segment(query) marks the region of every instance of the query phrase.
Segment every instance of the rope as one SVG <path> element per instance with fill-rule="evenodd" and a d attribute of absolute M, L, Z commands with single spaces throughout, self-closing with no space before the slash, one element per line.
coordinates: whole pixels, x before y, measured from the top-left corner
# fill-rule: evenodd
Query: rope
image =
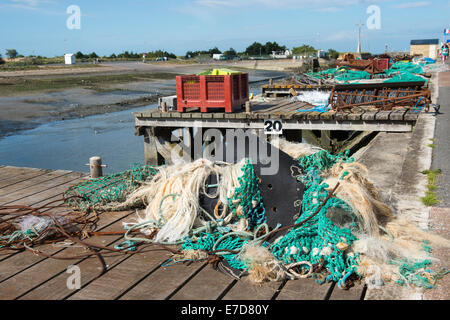
<path fill-rule="evenodd" d="M 418 107 L 419 102 L 424 99 L 424 97 L 420 97 L 417 101 L 413 109 L 412 110 L 413 113 L 418 113 L 422 111 L 425 107 L 426 104 L 425 103 L 420 107 Z"/>

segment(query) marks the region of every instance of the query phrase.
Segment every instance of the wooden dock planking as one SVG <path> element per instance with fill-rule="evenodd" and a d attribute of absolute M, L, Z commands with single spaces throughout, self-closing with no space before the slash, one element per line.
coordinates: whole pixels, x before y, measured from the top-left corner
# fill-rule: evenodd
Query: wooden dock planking
<path fill-rule="evenodd" d="M 376 120 L 381 121 L 388 121 L 390 117 L 389 117 L 392 112 L 393 111 L 380 111 L 376 114 L 375 118 Z"/>
<path fill-rule="evenodd" d="M 34 255 L 22 256 L 24 255 L 16 256 L 19 253 L 16 251 L 11 251 L 9 256 L 5 255 L 0 261 L 10 258 L 11 262 L 8 262 L 16 267 L 9 269 L 7 266 L 5 271 L 2 264 L 0 264 L 0 282 L 6 278 L 11 276 L 11 272 L 17 273 L 21 271 L 16 268 L 22 267 L 23 270 L 31 266 L 40 261 L 44 260 L 45 258 L 38 256 Z M 43 193 L 39 194 L 42 200 L 38 202 L 30 204 L 29 205 L 35 206 L 45 201 L 46 202 L 59 199 L 64 191 L 65 191 L 75 182 L 81 181 L 81 179 L 77 179 L 66 184 L 61 185 L 56 188 Z M 44 248 L 46 253 L 53 254 L 61 252 L 63 249 L 50 245 L 44 245 L 39 248 Z M 115 213 L 107 213 L 105 218 L 101 220 L 98 224 L 97 229 L 102 227 L 106 223 L 112 222 L 109 219 L 117 214 Z M 54 212 L 59 214 L 63 214 L 68 212 L 71 210 L 68 208 L 59 208 L 55 209 L 48 210 L 42 210 L 42 212 Z M 51 198 L 47 198 L 51 194 L 56 194 Z M 100 216 L 105 213 L 99 213 L 99 217 Z M 95 191 L 96 189 L 92 190 Z"/>
<path fill-rule="evenodd" d="M 81 287 L 85 286 L 98 277 L 101 270 L 101 266 L 96 256 L 70 260 L 63 260 L 43 259 L 39 264 L 38 268 L 44 270 L 47 268 L 54 271 L 54 276 L 42 282 L 26 292 L 18 296 L 19 299 L 56 300 L 60 300 L 72 295 L 75 291 L 66 287 L 66 282 L 69 275 L 65 272 L 68 266 L 72 265 L 76 265 L 80 268 L 81 276 Z M 135 213 L 132 211 L 119 212 L 107 213 L 101 221 L 96 231 L 110 232 L 123 230 L 122 222 L 126 221 Z M 85 239 L 86 242 L 97 245 L 112 246 L 123 242 L 123 237 L 118 235 L 107 235 L 99 237 L 94 237 L 90 239 Z M 127 256 L 120 254 L 109 254 L 103 256 L 105 263 L 109 268 L 121 262 Z M 71 246 L 58 251 L 56 256 L 69 256 L 83 253 L 85 250 L 76 246 Z M 30 272 L 36 272 L 34 269 Z M 44 249 L 38 248 L 45 252 Z"/>
<path fill-rule="evenodd" d="M 206 266 L 205 262 L 196 262 L 188 264 L 179 263 L 165 267 L 160 267 L 154 272 L 140 282 L 120 298 L 122 300 L 162 300 L 167 298 L 176 290 L 187 282 Z"/>
<path fill-rule="evenodd" d="M 362 109 L 357 109 L 359 110 L 355 110 L 351 113 L 347 115 L 347 119 L 350 121 L 357 121 L 362 120 L 362 116 L 366 111 Z"/>
<path fill-rule="evenodd" d="M 81 180 L 81 178 L 77 178 L 79 179 L 71 180 L 69 183 L 60 185 L 56 187 L 40 192 L 34 188 L 26 188 L 25 185 L 22 189 L 21 197 L 22 196 L 21 200 L 19 200 L 8 203 L 8 205 L 24 204 L 31 206 L 42 205 L 50 201 L 57 200 L 61 198 L 61 194 L 71 185 L 76 182 Z M 0 261 L 2 261 L 9 258 L 9 257 L 18 253 L 16 250 L 6 250 L 1 252 Z M 18 181 L 17 185 L 21 186 L 26 181 Z M 39 181 L 34 181 L 35 185 L 39 186 Z M 24 196 L 28 200 L 26 201 L 22 200 Z M 47 210 L 49 209 L 41 211 L 44 212 L 49 211 Z M 0 202 L 3 200 L 0 196 Z M 31 169 L 26 168 L 27 171 Z M 34 172 L 36 170 L 30 170 Z M 75 175 L 78 176 L 79 174 Z M 8 188 L 5 189 L 8 190 Z M 1 280 L 1 274 L 0 277 Z"/>
<path fill-rule="evenodd" d="M 363 300 L 364 298 L 365 289 L 364 285 L 360 283 L 361 284 L 356 284 L 351 288 L 347 290 L 340 289 L 335 286 L 334 290 L 331 293 L 329 300 Z"/>
<path fill-rule="evenodd" d="M 170 300 L 217 300 L 236 280 L 214 269 L 210 266 L 206 266 L 193 278 L 177 291 L 174 295 L 170 296 Z"/>
<path fill-rule="evenodd" d="M 248 278 L 244 278 L 236 282 L 236 283 L 225 295 L 222 299 L 225 300 L 271 300 L 275 295 L 278 291 L 283 282 L 265 282 L 261 284 L 252 283 Z"/>
<path fill-rule="evenodd" d="M 78 258 L 69 260 L 59 260 L 47 258 L 43 258 L 37 263 L 36 263 L 17 274 L 0 283 L 0 292 L 2 292 L 0 299 L 15 299 L 57 275 L 65 272 L 68 266 L 76 264 L 82 259 Z M 107 227 L 100 227 L 100 231 L 115 231 L 120 230 L 121 224 L 120 220 L 129 215 L 131 212 L 123 212 L 115 215 L 112 214 L 104 217 L 103 222 Z M 58 256 L 72 256 L 86 253 L 85 248 L 78 245 L 60 249 L 52 254 L 58 253 Z M 112 242 L 118 238 L 118 236 L 104 236 L 102 237 L 95 237 L 89 241 L 95 244 L 102 244 L 101 241 Z M 3 268 L 12 267 L 11 263 L 11 258 L 4 263 Z M 26 259 L 26 255 L 34 255 L 29 252 L 23 252 L 19 255 Z M 49 253 L 45 249 L 44 246 L 40 246 L 38 249 L 43 252 Z M 94 258 L 90 258 L 100 267 L 99 262 Z M 50 244 L 45 247 L 51 247 Z"/>
<path fill-rule="evenodd" d="M 45 190 L 39 187 L 46 182 L 51 183 L 51 179 L 59 177 L 69 173 L 62 174 L 52 175 L 50 177 L 47 175 L 36 177 L 37 179 L 29 179 L 25 181 L 19 181 L 14 184 L 1 189 L 0 190 L 2 193 L 0 196 L 0 202 L 2 205 L 6 205 L 12 202 L 16 203 L 22 199 L 36 194 L 40 195 L 42 199 L 36 199 L 35 203 L 39 202 L 44 199 L 46 199 L 41 196 L 46 193 L 41 191 L 46 190 L 50 190 L 44 186 Z M 56 189 L 58 194 L 63 191 L 57 187 L 49 189 Z M 31 206 L 31 202 L 27 201 L 26 204 Z M 12 198 L 16 195 L 16 199 Z M 10 197 L 7 195 L 13 195 Z M 13 199 L 13 201 L 10 200 Z"/>
<path fill-rule="evenodd" d="M 396 121 L 400 121 L 404 120 L 404 117 L 405 113 L 409 110 L 394 110 L 390 113 L 389 118 L 391 120 Z"/>
<path fill-rule="evenodd" d="M 14 179 L 18 180 L 22 174 L 28 174 L 36 172 L 43 171 L 43 169 L 26 168 L 9 166 L 4 166 L 0 168 L 0 182 L 7 179 Z"/>
<path fill-rule="evenodd" d="M 298 112 L 299 111 L 297 111 L 299 107 L 304 107 L 306 104 L 303 102 L 296 102 L 298 103 L 293 103 L 285 107 L 279 108 L 273 112 L 274 114 L 282 116 L 285 119 L 289 119 L 294 117 Z"/>
<path fill-rule="evenodd" d="M 45 186 L 43 183 L 50 182 L 49 180 L 66 175 L 73 172 L 68 171 L 66 172 L 60 172 L 56 174 L 52 174 L 51 172 L 47 172 L 43 174 L 39 174 L 38 176 L 30 176 L 26 179 L 11 179 L 8 184 L 0 188 L 0 203 L 5 204 L 8 200 L 8 195 L 14 193 L 16 200 L 24 198 L 37 193 L 41 194 Z M 81 173 L 72 173 L 76 176 L 71 179 L 78 179 L 84 175 Z M 58 187 L 53 185 L 53 189 L 57 189 Z"/>
<path fill-rule="evenodd" d="M 24 171 L 19 174 L 7 177 L 4 179 L 0 180 L 0 189 L 19 183 L 38 176 L 43 175 L 49 172 L 49 170 L 28 170 Z"/>
<path fill-rule="evenodd" d="M 81 259 L 75 264 L 79 267 L 82 274 L 81 281 L 81 286 L 80 290 L 67 288 L 66 283 L 68 275 L 64 272 L 57 275 L 37 286 L 25 294 L 21 295 L 18 299 L 23 300 L 63 300 L 68 298 L 81 290 L 95 280 L 99 278 L 100 267 L 99 262 L 94 256 L 90 258 Z M 129 255 L 117 254 L 110 254 L 102 256 L 107 266 L 107 272 L 129 257 Z M 114 242 L 106 243 L 105 236 L 101 236 L 102 244 L 112 246 L 123 242 L 123 237 L 115 238 Z M 121 228 L 116 225 L 114 227 L 118 230 Z M 111 235 L 110 239 L 114 239 Z"/>
<path fill-rule="evenodd" d="M 419 114 L 418 112 L 414 112 L 410 109 L 408 109 L 405 113 L 403 117 L 404 120 L 407 121 L 413 121 L 417 120 Z"/>
<path fill-rule="evenodd" d="M 0 197 L 0 205 L 10 205 L 14 203 L 28 204 L 37 201 L 36 199 L 39 199 L 39 194 L 40 194 L 46 191 L 53 190 L 57 187 L 75 181 L 84 176 L 85 174 L 59 170 L 39 177 L 38 178 L 33 185 L 24 187 L 23 189 L 17 190 L 10 193 L 4 194 Z M 27 196 L 23 194 L 28 193 L 33 193 Z"/>
<path fill-rule="evenodd" d="M 12 197 L 17 197 L 17 193 L 24 193 L 30 190 L 34 193 L 35 189 L 29 187 L 36 186 L 41 186 L 43 182 L 53 181 L 53 179 L 61 177 L 72 172 L 69 171 L 62 171 L 57 173 L 46 173 L 35 176 L 30 176 L 25 179 L 17 181 L 12 181 L 6 186 L 0 189 L 0 201 L 4 201 L 4 202 L 8 201 L 6 195 L 11 194 Z"/>
<path fill-rule="evenodd" d="M 321 285 L 317 284 L 314 280 L 310 279 L 299 279 L 297 280 L 289 280 L 284 286 L 279 294 L 276 298 L 278 300 L 325 300 L 332 289 L 333 291 L 333 283 L 326 283 Z"/>
<path fill-rule="evenodd" d="M 124 260 L 118 265 L 112 268 L 101 277 L 93 281 L 80 291 L 69 297 L 68 300 L 82 300 L 103 299 L 110 300 L 117 299 L 120 297 L 160 267 L 161 264 L 168 259 L 171 255 L 167 250 L 155 249 L 154 250 L 131 256 Z"/>
<path fill-rule="evenodd" d="M 36 191 L 36 189 L 28 188 L 23 188 L 22 191 L 23 192 L 22 196 L 25 196 L 27 201 L 23 199 L 7 204 L 12 205 L 23 204 L 31 206 L 36 206 L 43 205 L 51 201 L 60 200 L 62 199 L 62 193 L 75 183 L 80 182 L 86 175 L 82 173 L 76 173 L 76 176 L 82 175 L 81 177 L 68 182 L 46 190 L 43 192 Z M 3 250 L 0 255 L 0 261 L 3 261 L 17 255 L 21 251 L 13 250 Z M 62 214 L 68 211 L 68 209 L 60 208 L 54 209 L 45 209 L 40 212 L 55 212 Z M 34 255 L 27 258 L 28 263 L 26 266 L 31 265 L 42 258 Z M 12 270 L 3 271 L 0 264 L 0 281 L 7 277 Z M 17 265 L 23 265 L 23 262 L 16 262 Z M 21 261 L 21 257 L 15 257 Z M 39 182 L 33 181 L 38 185 L 39 185 Z M 33 171 L 28 168 L 24 168 L 27 170 Z M 51 251 L 56 248 L 52 247 Z"/>
<path fill-rule="evenodd" d="M 366 111 L 363 115 L 362 113 L 361 120 L 366 121 L 374 121 L 376 116 L 376 114 L 380 111 Z"/>
<path fill-rule="evenodd" d="M 24 255 L 18 256 L 23 252 L 15 250 L 10 250 L 8 255 L 7 253 L 0 261 L 1 263 L 8 259 L 8 264 L 13 264 L 15 267 L 15 269 L 9 269 L 6 267 L 4 267 L 4 263 L 0 264 L 0 282 L 6 278 L 10 277 L 12 272 L 16 273 L 22 271 L 16 269 L 20 266 L 25 269 L 37 262 L 42 260 L 46 258 L 35 255 Z M 47 253 L 52 254 L 58 252 L 62 250 L 62 248 L 47 244 L 43 244 L 38 248 L 45 249 Z M 63 214 L 70 211 L 67 209 L 54 209 L 50 210 L 42 211 L 43 212 L 54 212 L 59 214 Z M 101 227 L 103 223 L 108 222 L 108 218 L 106 218 L 99 222 L 98 223 L 98 227 Z"/>
<path fill-rule="evenodd" d="M 274 101 L 255 104 L 252 105 L 252 111 L 249 115 L 243 110 L 238 110 L 233 113 L 213 112 L 215 113 L 202 113 L 195 111 L 188 111 L 183 113 L 171 112 L 164 113 L 154 110 L 135 113 L 136 118 L 161 119 L 189 119 L 193 120 L 212 119 L 235 119 L 252 120 L 273 118 L 303 120 L 311 119 L 311 114 L 315 120 L 322 119 L 324 120 L 333 119 L 336 114 L 336 120 L 345 121 L 343 120 L 352 121 L 358 120 L 373 121 L 383 121 L 387 120 L 402 121 L 416 121 L 418 114 L 412 114 L 407 119 L 391 118 L 390 120 L 389 113 L 398 113 L 398 110 L 386 111 L 382 111 L 378 120 L 374 115 L 379 111 L 368 111 L 363 109 L 352 111 L 336 112 L 334 109 L 324 113 L 297 112 L 297 109 L 308 110 L 313 108 L 314 106 L 305 102 L 298 101 L 292 102 L 288 99 Z M 369 113 L 364 119 L 359 118 L 362 113 Z"/>

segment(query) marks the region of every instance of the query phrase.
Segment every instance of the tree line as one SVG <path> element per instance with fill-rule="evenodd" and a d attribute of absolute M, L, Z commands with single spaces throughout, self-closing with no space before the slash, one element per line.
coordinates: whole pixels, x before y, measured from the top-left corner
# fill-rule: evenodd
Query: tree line
<path fill-rule="evenodd" d="M 223 52 L 216 47 L 208 50 L 204 50 L 190 51 L 186 52 L 185 58 L 192 58 L 203 55 L 207 55 L 211 57 L 215 54 L 222 54 L 227 57 L 244 56 L 265 56 L 270 55 L 274 52 L 284 52 L 288 49 L 285 45 L 281 45 L 276 42 L 267 42 L 264 44 L 257 42 L 255 42 L 250 45 L 242 52 L 237 52 L 232 48 Z M 304 44 L 301 46 L 293 48 L 292 53 L 293 55 L 304 56 L 313 56 L 317 55 L 317 49 L 309 45 Z M 326 53 L 329 58 L 337 59 L 339 55 L 339 52 L 335 50 L 330 48 Z"/>
<path fill-rule="evenodd" d="M 132 51 L 127 51 L 117 54 L 113 53 L 108 56 L 103 56 L 103 58 L 116 59 L 138 59 L 142 58 L 144 53 L 136 53 Z M 166 51 L 160 50 L 154 50 L 156 51 L 145 52 L 146 56 L 146 59 L 155 59 L 161 57 L 166 57 L 175 59 L 178 57 L 174 54 Z M 94 52 L 88 54 L 84 54 L 79 50 L 75 55 L 76 59 L 83 60 L 101 58 Z"/>
<path fill-rule="evenodd" d="M 294 47 L 292 51 L 293 55 L 305 56 L 309 56 L 317 54 L 318 49 L 314 48 L 314 47 L 309 45 L 303 44 L 304 45 L 298 47 Z M 336 59 L 338 58 L 340 53 L 339 52 L 335 50 L 330 48 L 326 53 L 326 54 L 329 58 Z"/>
<path fill-rule="evenodd" d="M 191 58 L 203 55 L 207 55 L 211 57 L 215 54 L 222 54 L 227 57 L 231 57 L 247 55 L 248 56 L 267 55 L 272 54 L 273 51 L 284 51 L 287 49 L 286 46 L 281 46 L 276 42 L 268 42 L 264 45 L 258 42 L 254 42 L 253 44 L 247 47 L 245 51 L 241 52 L 237 52 L 234 48 L 231 48 L 222 52 L 221 50 L 216 47 L 208 50 L 187 51 L 184 58 Z"/>
<path fill-rule="evenodd" d="M 211 57 L 215 54 L 222 54 L 227 57 L 232 58 L 238 56 L 265 56 L 270 55 L 274 52 L 284 52 L 288 49 L 285 45 L 281 45 L 276 42 L 269 42 L 263 43 L 255 42 L 250 45 L 242 52 L 237 52 L 235 49 L 231 48 L 222 52 L 221 50 L 216 47 L 208 50 L 187 51 L 184 58 L 194 58 L 200 56 L 207 56 Z M 310 45 L 303 44 L 302 46 L 294 47 L 292 51 L 292 55 L 305 56 L 315 56 L 317 53 L 317 49 Z M 102 56 L 106 59 L 140 59 L 143 57 L 143 53 L 136 53 L 132 51 L 127 51 L 117 54 L 113 53 L 108 56 Z M 145 52 L 146 58 L 150 60 L 162 57 L 175 59 L 178 57 L 174 54 L 163 50 L 156 50 L 154 51 Z M 101 57 L 94 52 L 87 54 L 85 54 L 79 51 L 74 56 L 79 60 L 87 60 L 99 58 Z M 13 59 L 24 56 L 18 53 L 16 49 L 7 49 L 5 53 L 9 59 Z M 339 55 L 339 52 L 330 48 L 326 53 L 329 58 L 337 59 Z M 30 56 L 31 58 L 44 59 L 46 57 L 39 56 Z M 5 63 L 0 53 L 0 65 Z"/>

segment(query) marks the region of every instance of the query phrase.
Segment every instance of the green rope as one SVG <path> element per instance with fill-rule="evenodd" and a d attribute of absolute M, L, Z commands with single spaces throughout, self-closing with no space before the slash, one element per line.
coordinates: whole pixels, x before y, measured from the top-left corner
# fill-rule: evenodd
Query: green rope
<path fill-rule="evenodd" d="M 249 220 L 249 228 L 251 229 L 265 222 L 265 210 L 259 188 L 258 179 L 256 175 L 252 164 L 250 160 L 247 160 L 246 164 L 242 167 L 243 175 L 238 180 L 240 185 L 235 189 L 232 197 L 228 199 L 228 205 L 233 214 L 240 218 L 244 217 Z"/>

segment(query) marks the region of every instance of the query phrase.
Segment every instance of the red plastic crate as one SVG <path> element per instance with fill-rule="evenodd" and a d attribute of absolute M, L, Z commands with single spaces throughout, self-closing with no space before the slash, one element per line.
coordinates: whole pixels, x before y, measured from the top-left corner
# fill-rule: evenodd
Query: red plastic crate
<path fill-rule="evenodd" d="M 233 112 L 241 108 L 249 98 L 248 74 L 245 73 L 230 75 L 184 75 L 176 77 L 177 93 L 177 110 L 182 113 L 187 108 L 199 107 L 201 112 L 207 112 L 215 108 L 224 108 L 226 113 Z"/>
<path fill-rule="evenodd" d="M 378 70 L 383 71 L 387 69 L 389 69 L 389 59 L 387 58 L 378 58 L 373 60 L 374 64 L 374 65 Z"/>

